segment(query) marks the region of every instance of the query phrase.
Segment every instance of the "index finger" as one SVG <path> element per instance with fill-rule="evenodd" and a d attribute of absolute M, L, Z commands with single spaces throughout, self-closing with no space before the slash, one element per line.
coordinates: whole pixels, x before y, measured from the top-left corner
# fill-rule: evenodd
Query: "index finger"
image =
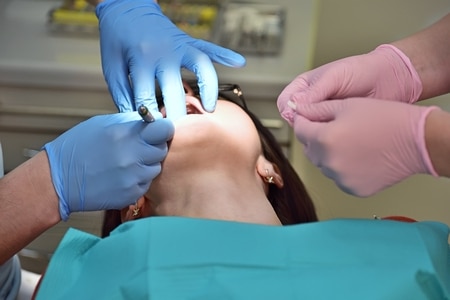
<path fill-rule="evenodd" d="M 138 64 L 134 64 L 130 65 L 130 75 L 134 97 L 134 101 L 133 105 L 135 111 L 140 105 L 145 105 L 150 111 L 154 112 L 158 111 L 158 107 L 156 99 L 155 90 L 155 73 L 154 68 L 147 64 L 143 61 Z"/>
<path fill-rule="evenodd" d="M 165 65 L 163 70 L 157 72 L 157 77 L 163 96 L 166 113 L 166 117 L 172 120 L 175 120 L 185 115 L 186 115 L 186 104 L 185 93 L 181 77 L 180 70 L 180 66 L 170 65 Z"/>
<path fill-rule="evenodd" d="M 218 80 L 216 72 L 214 67 L 211 61 L 207 55 L 192 47 L 188 47 L 185 55 L 183 59 L 183 63 L 184 67 L 192 72 L 196 75 L 202 104 L 205 110 L 209 112 L 213 112 L 216 106 L 218 95 Z"/>
<path fill-rule="evenodd" d="M 132 94 L 130 83 L 128 77 L 128 67 L 120 61 L 113 65 L 103 64 L 104 66 L 103 71 L 106 83 L 107 83 L 109 91 L 112 96 L 114 102 L 120 113 L 121 112 L 128 112 L 133 111 Z"/>

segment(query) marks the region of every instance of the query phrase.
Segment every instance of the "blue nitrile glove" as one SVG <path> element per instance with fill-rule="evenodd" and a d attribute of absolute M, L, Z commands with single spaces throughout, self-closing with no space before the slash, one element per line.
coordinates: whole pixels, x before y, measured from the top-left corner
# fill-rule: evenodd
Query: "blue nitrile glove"
<path fill-rule="evenodd" d="M 168 149 L 166 142 L 172 138 L 174 131 L 173 123 L 167 119 L 160 119 L 152 123 L 144 123 L 137 112 L 128 112 L 94 117 L 77 125 L 43 147 L 46 151 L 48 156 L 53 184 L 59 198 L 59 207 L 61 218 L 65 221 L 71 212 L 111 209 L 121 209 L 134 202 L 147 191 L 152 180 L 161 172 L 161 161 L 165 158 Z"/>
<path fill-rule="evenodd" d="M 101 53 L 103 72 L 111 94 L 120 112 L 133 111 L 142 104 L 146 105 L 151 111 L 157 111 L 157 105 L 155 95 L 155 76 L 163 93 L 167 115 L 172 120 L 186 114 L 185 95 L 181 79 L 180 67 L 184 67 L 196 74 L 200 90 L 200 94 L 205 110 L 211 112 L 215 109 L 218 93 L 218 81 L 215 69 L 211 61 L 232 67 L 240 67 L 245 65 L 245 58 L 230 50 L 202 40 L 194 39 L 176 27 L 162 12 L 158 4 L 151 0 L 107 0 L 97 5 L 96 11 L 99 21 Z"/>

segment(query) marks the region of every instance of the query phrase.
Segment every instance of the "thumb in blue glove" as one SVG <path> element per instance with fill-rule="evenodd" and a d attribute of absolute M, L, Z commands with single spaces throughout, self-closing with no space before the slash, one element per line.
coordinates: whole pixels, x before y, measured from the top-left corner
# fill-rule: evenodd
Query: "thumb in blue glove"
<path fill-rule="evenodd" d="M 53 184 L 59 198 L 59 207 L 61 218 L 66 221 L 71 212 L 111 209 L 120 209 L 134 202 L 147 191 L 152 180 L 161 172 L 161 162 L 167 154 L 167 141 L 173 137 L 174 129 L 172 122 L 166 119 L 160 119 L 150 124 L 143 122 L 137 112 L 125 113 L 97 116 L 79 124 L 43 147 L 46 151 L 48 156 Z"/>
<path fill-rule="evenodd" d="M 151 0 L 106 0 L 99 4 L 96 9 L 97 16 L 99 20 L 101 56 L 104 76 L 116 105 L 121 112 L 133 111 L 142 104 L 146 105 L 151 111 L 157 111 L 157 104 L 155 94 L 155 76 L 162 90 L 168 119 L 176 119 L 186 114 L 185 98 L 180 72 L 180 68 L 184 67 L 194 73 L 197 77 L 203 106 L 206 111 L 211 112 L 215 110 L 218 93 L 218 81 L 216 72 L 212 62 L 216 62 L 231 67 L 240 67 L 246 64 L 244 57 L 230 50 L 205 41 L 193 38 L 177 28 L 162 12 L 159 6 Z"/>

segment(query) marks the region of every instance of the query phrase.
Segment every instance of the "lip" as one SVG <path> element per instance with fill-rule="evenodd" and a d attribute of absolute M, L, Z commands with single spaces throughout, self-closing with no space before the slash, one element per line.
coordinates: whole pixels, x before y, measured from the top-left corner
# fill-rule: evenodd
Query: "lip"
<path fill-rule="evenodd" d="M 208 112 L 204 110 L 199 99 L 193 96 L 188 95 L 187 94 L 185 98 L 186 104 L 186 108 L 187 114 L 174 122 L 175 126 L 175 127 L 180 126 L 180 124 L 190 116 L 197 114 L 207 114 Z M 168 143 L 168 147 L 170 148 L 172 143 L 171 139 Z M 164 107 L 163 110 L 165 109 Z M 165 116 L 165 111 L 164 114 Z"/>
<path fill-rule="evenodd" d="M 199 114 L 207 114 L 208 112 L 204 110 L 199 99 L 193 96 L 187 95 L 185 97 L 186 113 L 186 115 Z M 165 108 L 166 107 L 162 107 L 160 111 L 161 115 L 162 113 L 163 118 L 167 118 L 167 114 Z"/>
<path fill-rule="evenodd" d="M 186 105 L 187 113 L 190 114 L 203 114 L 207 113 L 203 108 L 200 102 L 200 100 L 195 97 L 188 95 L 186 95 Z"/>

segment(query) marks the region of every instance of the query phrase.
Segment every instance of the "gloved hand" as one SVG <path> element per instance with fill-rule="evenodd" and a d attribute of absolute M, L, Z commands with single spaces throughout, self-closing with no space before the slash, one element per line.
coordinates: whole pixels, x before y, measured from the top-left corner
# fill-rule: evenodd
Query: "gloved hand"
<path fill-rule="evenodd" d="M 293 119 L 294 130 L 297 137 L 305 146 L 305 154 L 313 164 L 319 167 L 324 175 L 332 179 L 343 190 L 348 193 L 359 196 L 369 196 L 414 174 L 425 173 L 437 176 L 430 159 L 426 146 L 424 132 L 425 123 L 428 113 L 438 107 L 424 107 L 392 101 L 362 98 L 353 98 L 345 100 L 333 100 L 312 104 L 296 105 L 293 101 L 289 104 L 296 113 Z"/>
<path fill-rule="evenodd" d="M 147 191 L 152 180 L 160 173 L 161 163 L 167 153 L 167 141 L 172 138 L 174 131 L 172 121 L 165 119 L 160 119 L 151 124 L 143 122 L 137 112 L 128 112 L 94 117 L 77 125 L 43 147 L 46 151 L 48 156 L 53 184 L 59 199 L 59 207 L 61 218 L 65 221 L 71 212 L 111 209 L 120 209 L 134 202 Z"/>
<path fill-rule="evenodd" d="M 164 97 L 168 119 L 176 119 L 186 114 L 185 97 L 180 72 L 180 67 L 184 67 L 196 74 L 203 106 L 208 113 L 214 111 L 218 95 L 218 79 L 212 61 L 231 67 L 240 67 L 246 64 L 244 57 L 230 50 L 205 41 L 193 38 L 177 28 L 161 11 L 159 6 L 152 0 L 106 0 L 97 6 L 96 11 L 99 20 L 101 53 L 103 72 L 111 94 L 120 112 L 133 111 L 143 103 L 152 111 L 158 111 L 155 95 L 155 75 L 159 83 Z M 129 79 L 130 74 L 131 86 Z"/>
<path fill-rule="evenodd" d="M 394 46 L 386 44 L 378 47 L 368 54 L 348 57 L 329 63 L 300 75 L 293 80 L 279 95 L 277 103 L 281 115 L 287 120 L 292 119 L 291 111 L 287 105 L 288 101 L 293 101 L 298 104 L 313 103 L 334 99 L 343 99 L 351 97 L 364 97 L 391 100 L 412 103 L 418 100 L 422 92 L 422 83 L 409 58 Z"/>

